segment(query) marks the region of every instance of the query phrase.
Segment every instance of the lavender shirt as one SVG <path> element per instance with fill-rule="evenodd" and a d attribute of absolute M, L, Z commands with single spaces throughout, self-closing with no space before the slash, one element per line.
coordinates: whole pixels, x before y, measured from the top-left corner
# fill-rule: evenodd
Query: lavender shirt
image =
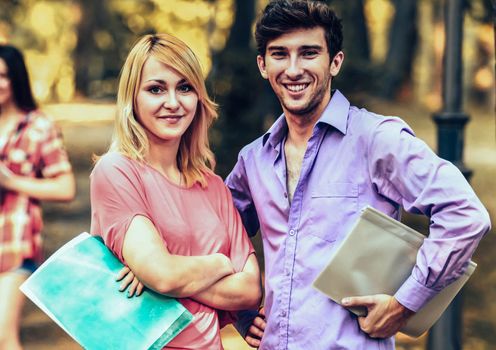
<path fill-rule="evenodd" d="M 260 349 L 320 349 L 394 349 L 394 339 L 372 339 L 360 330 L 356 318 L 351 313 L 312 288 L 312 282 L 327 263 L 336 246 L 345 236 L 365 206 L 370 205 L 397 219 L 400 215 L 400 207 L 411 213 L 421 213 L 430 217 L 430 233 L 417 257 L 417 263 L 409 277 L 395 295 L 400 303 L 416 312 L 441 289 L 462 274 L 479 241 L 490 226 L 488 213 L 462 175 L 455 166 L 435 155 L 424 142 L 415 137 L 408 125 L 398 118 L 381 116 L 352 106 L 339 91 L 335 91 L 331 100 L 315 126 L 304 157 L 300 176 L 291 206 L 288 201 L 284 149 L 287 127 L 284 116 L 280 117 L 265 135 L 242 149 L 235 167 L 226 180 L 248 232 L 253 235 L 260 227 L 265 255 L 265 305 L 267 325 Z"/>

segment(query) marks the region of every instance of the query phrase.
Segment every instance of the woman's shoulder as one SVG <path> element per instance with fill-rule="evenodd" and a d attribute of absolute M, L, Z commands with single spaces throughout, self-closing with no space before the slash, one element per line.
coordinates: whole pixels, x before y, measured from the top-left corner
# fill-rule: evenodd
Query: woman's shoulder
<path fill-rule="evenodd" d="M 99 157 L 95 165 L 94 171 L 113 171 L 117 170 L 126 171 L 130 171 L 136 170 L 139 166 L 138 162 L 127 157 L 119 152 L 114 151 L 110 151 Z"/>
<path fill-rule="evenodd" d="M 211 173 L 205 174 L 205 178 L 207 181 L 207 185 L 206 190 L 210 193 L 216 195 L 214 196 L 219 196 L 223 197 L 226 195 L 226 191 L 229 191 L 222 178 L 218 175 L 212 172 Z"/>
<path fill-rule="evenodd" d="M 28 126 L 31 130 L 35 130 L 39 133 L 45 134 L 50 132 L 56 127 L 53 118 L 40 110 L 34 110 L 26 113 L 27 128 Z"/>
<path fill-rule="evenodd" d="M 224 187 L 224 183 L 221 177 L 213 172 L 204 172 L 204 176 L 206 180 L 207 184 L 207 187 L 219 188 L 219 186 Z"/>

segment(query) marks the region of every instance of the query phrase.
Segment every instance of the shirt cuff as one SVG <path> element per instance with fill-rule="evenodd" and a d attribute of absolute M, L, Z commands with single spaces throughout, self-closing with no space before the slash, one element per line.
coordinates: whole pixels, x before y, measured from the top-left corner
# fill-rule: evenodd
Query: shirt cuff
<path fill-rule="evenodd" d="M 416 280 L 411 276 L 406 280 L 395 294 L 394 296 L 400 304 L 413 311 L 417 312 L 439 292 L 429 288 L 420 283 Z"/>

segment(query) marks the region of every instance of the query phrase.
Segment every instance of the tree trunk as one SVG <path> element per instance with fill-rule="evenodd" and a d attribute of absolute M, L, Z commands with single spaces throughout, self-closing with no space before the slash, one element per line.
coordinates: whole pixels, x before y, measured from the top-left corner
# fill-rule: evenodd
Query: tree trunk
<path fill-rule="evenodd" d="M 337 15 L 341 18 L 343 26 L 343 50 L 345 54 L 345 60 L 341 72 L 335 79 L 336 84 L 332 86 L 338 88 L 346 93 L 351 93 L 355 91 L 363 92 L 372 89 L 370 82 L 373 82 L 374 69 L 370 60 L 370 51 L 369 38 L 364 11 L 364 0 L 338 1 L 327 0 L 328 4 L 336 11 Z"/>
<path fill-rule="evenodd" d="M 219 112 L 220 116 L 219 121 L 215 123 L 211 138 L 212 146 L 218 161 L 217 172 L 222 176 L 227 175 L 235 164 L 238 153 L 242 147 L 256 138 L 263 132 L 266 118 L 273 118 L 279 106 L 270 87 L 260 76 L 256 62 L 256 51 L 251 43 L 252 33 L 252 24 L 255 18 L 256 0 L 235 0 L 235 18 L 225 48 L 220 52 L 213 55 L 213 67 L 207 80 L 216 101 L 220 106 Z"/>
<path fill-rule="evenodd" d="M 78 41 L 74 53 L 76 90 L 80 95 L 96 97 L 114 97 L 116 89 L 110 91 L 104 91 L 98 83 L 107 79 L 114 81 L 119 74 L 123 62 L 118 59 L 126 56 L 130 42 L 130 29 L 123 23 L 123 19 L 118 16 L 108 8 L 108 2 L 96 0 L 77 0 L 82 13 L 80 22 L 77 29 Z M 105 45 L 98 46 L 96 39 L 97 35 L 107 35 Z"/>
<path fill-rule="evenodd" d="M 402 85 L 410 82 L 412 71 L 412 67 L 416 49 L 417 38 L 418 40 L 416 23 L 417 15 L 417 5 L 416 1 L 406 0 L 394 0 L 395 10 L 394 18 L 390 30 L 390 34 L 389 47 L 383 70 L 383 75 L 381 81 L 381 95 L 386 98 L 394 98 L 401 89 Z"/>

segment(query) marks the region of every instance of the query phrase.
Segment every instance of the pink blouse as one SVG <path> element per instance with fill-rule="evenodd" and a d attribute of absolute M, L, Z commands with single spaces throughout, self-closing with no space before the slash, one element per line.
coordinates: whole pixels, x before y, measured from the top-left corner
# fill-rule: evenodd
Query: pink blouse
<path fill-rule="evenodd" d="M 186 188 L 175 185 L 159 172 L 150 166 L 131 160 L 116 152 L 110 152 L 103 156 L 96 165 L 91 175 L 91 208 L 92 212 L 91 233 L 102 237 L 106 244 L 124 264 L 122 251 L 125 234 L 133 218 L 137 215 L 145 216 L 153 222 L 169 252 L 174 255 L 195 256 L 222 253 L 230 258 L 236 271 L 242 270 L 249 256 L 254 250 L 242 224 L 239 214 L 233 205 L 231 194 L 218 175 L 207 175 L 208 185 L 204 190 L 199 184 Z M 168 349 L 222 349 L 217 310 L 188 298 L 177 299 L 195 316 L 193 322 L 164 348 Z"/>

